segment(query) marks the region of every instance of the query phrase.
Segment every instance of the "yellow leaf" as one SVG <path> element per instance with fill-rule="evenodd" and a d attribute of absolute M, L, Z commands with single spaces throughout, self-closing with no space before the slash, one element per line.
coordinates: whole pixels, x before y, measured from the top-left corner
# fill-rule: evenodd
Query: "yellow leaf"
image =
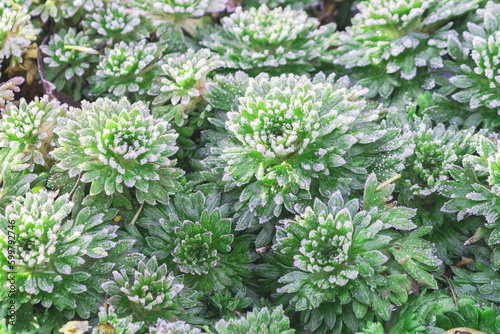
<path fill-rule="evenodd" d="M 100 323 L 96 328 L 99 330 L 99 334 L 110 334 L 115 332 L 115 328 L 108 322 L 104 323 Z"/>
<path fill-rule="evenodd" d="M 396 175 L 387 180 L 379 185 L 375 190 L 376 191 L 378 191 L 382 189 L 386 186 L 392 183 L 401 177 L 401 174 L 396 174 Z"/>
<path fill-rule="evenodd" d="M 456 264 L 455 263 L 455 267 L 462 267 L 467 265 L 471 263 L 472 261 L 473 263 L 473 259 L 469 258 L 466 258 L 462 260 Z"/>
<path fill-rule="evenodd" d="M 74 50 L 91 54 L 97 55 L 101 55 L 102 54 L 98 51 L 92 48 L 79 46 L 75 45 L 66 45 L 65 44 L 64 49 Z"/>
<path fill-rule="evenodd" d="M 17 9 L 15 10 L 20 11 L 20 9 L 17 5 L 13 0 L 9 0 L 14 9 Z"/>

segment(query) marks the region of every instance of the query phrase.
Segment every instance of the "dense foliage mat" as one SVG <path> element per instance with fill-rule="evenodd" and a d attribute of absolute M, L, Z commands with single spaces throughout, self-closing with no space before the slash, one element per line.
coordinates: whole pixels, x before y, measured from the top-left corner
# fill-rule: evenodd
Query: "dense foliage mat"
<path fill-rule="evenodd" d="M 186 334 L 303 333 L 389 334 L 500 333 L 500 2 L 489 0 L 0 0 L 0 333 Z"/>

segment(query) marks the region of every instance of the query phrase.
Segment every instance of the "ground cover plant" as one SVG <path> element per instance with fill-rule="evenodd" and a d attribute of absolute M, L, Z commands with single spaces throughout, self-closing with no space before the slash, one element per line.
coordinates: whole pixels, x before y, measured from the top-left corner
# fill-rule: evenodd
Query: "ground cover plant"
<path fill-rule="evenodd" d="M 342 333 L 349 334 L 499 334 L 500 328 L 500 2 L 488 0 L 0 0 L 0 334 L 86 334 L 191 334 Z"/>

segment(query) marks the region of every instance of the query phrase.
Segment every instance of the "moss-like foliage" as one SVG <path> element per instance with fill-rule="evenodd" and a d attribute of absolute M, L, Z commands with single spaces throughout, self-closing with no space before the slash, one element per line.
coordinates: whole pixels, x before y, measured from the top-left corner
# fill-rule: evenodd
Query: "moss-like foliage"
<path fill-rule="evenodd" d="M 0 0 L 0 334 L 202 334 L 307 334 L 500 334 L 500 5 L 498 0 Z"/>

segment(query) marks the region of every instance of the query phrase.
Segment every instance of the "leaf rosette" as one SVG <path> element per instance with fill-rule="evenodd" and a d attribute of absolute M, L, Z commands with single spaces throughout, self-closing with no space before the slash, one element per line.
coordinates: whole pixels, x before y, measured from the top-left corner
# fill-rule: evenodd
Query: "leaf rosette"
<path fill-rule="evenodd" d="M 72 18 L 75 22 L 79 20 L 84 9 L 87 13 L 104 6 L 104 0 L 40 0 L 38 1 L 33 1 L 34 7 L 30 14 L 40 16 L 42 22 L 46 23 L 50 17 L 54 22 L 58 22 L 62 19 L 67 19 Z"/>
<path fill-rule="evenodd" d="M 201 49 L 196 51 L 190 47 L 185 53 L 166 56 L 162 60 L 161 70 L 154 82 L 148 94 L 155 96 L 153 103 L 153 112 L 157 115 L 167 120 L 175 119 L 175 123 L 179 126 L 183 126 L 188 123 L 188 119 L 191 113 L 196 110 L 198 104 L 204 102 L 205 84 L 209 73 L 223 65 L 218 56 L 212 53 L 207 49 Z"/>
<path fill-rule="evenodd" d="M 11 62 L 22 61 L 22 54 L 37 36 L 40 30 L 35 28 L 32 23 L 30 14 L 24 8 L 19 10 L 7 7 L 4 8 L 0 7 L 0 61 L 12 57 Z"/>
<path fill-rule="evenodd" d="M 401 171 L 402 177 L 399 200 L 403 204 L 418 209 L 421 220 L 430 222 L 423 224 L 436 226 L 443 221 L 442 214 L 439 210 L 446 200 L 438 193 L 445 182 L 451 180 L 449 173 L 453 165 L 459 165 L 467 154 L 474 153 L 477 140 L 477 136 L 473 129 L 461 130 L 454 124 L 447 128 L 441 122 L 434 127 L 429 117 L 425 116 L 423 118 L 415 117 L 409 128 L 413 130 L 412 141 L 415 146 L 413 153 L 405 159 L 407 168 Z"/>
<path fill-rule="evenodd" d="M 96 312 L 96 290 L 93 286 L 103 275 L 96 268 L 102 264 L 100 259 L 104 259 L 107 265 L 114 266 L 108 252 L 116 246 L 115 242 L 117 226 L 108 223 L 116 214 L 117 210 L 110 210 L 104 213 L 95 213 L 88 207 L 80 210 L 77 214 L 73 213 L 73 220 L 70 214 L 74 206 L 67 194 L 56 198 L 56 193 L 42 189 L 37 193 L 28 192 L 24 197 L 19 197 L 7 206 L 4 214 L 0 215 L 0 260 L 2 271 L 14 276 L 17 291 L 14 298 L 17 308 L 30 304 L 34 305 L 40 303 L 44 308 L 61 311 L 70 320 L 76 312 L 80 317 L 88 318 L 91 312 Z M 2 289 L 6 289 L 7 274 L 2 276 Z M 4 310 L 8 306 L 2 305 Z"/>
<path fill-rule="evenodd" d="M 440 211 L 447 213 L 458 213 L 456 218 L 460 221 L 471 215 L 484 216 L 486 220 L 485 227 L 492 229 L 487 241 L 489 245 L 500 244 L 500 145 L 497 139 L 490 139 L 480 134 L 476 151 L 477 155 L 468 155 L 463 159 L 462 166 L 452 165 L 449 171 L 452 178 L 450 181 L 444 183 L 440 190 L 441 194 L 450 200 L 444 204 Z"/>
<path fill-rule="evenodd" d="M 0 147 L 9 147 L 18 152 L 13 161 L 22 162 L 31 172 L 36 165 L 49 166 L 48 159 L 48 154 L 55 144 L 52 131 L 52 127 L 57 123 L 57 118 L 62 116 L 65 112 L 65 108 L 56 101 L 49 101 L 48 95 L 41 98 L 37 97 L 29 103 L 23 98 L 18 106 L 9 103 L 0 122 Z"/>
<path fill-rule="evenodd" d="M 394 188 L 393 184 L 380 188 L 375 175 L 371 174 L 366 182 L 363 205 L 356 199 L 345 202 L 339 192 L 335 192 L 326 204 L 317 198 L 313 206 L 309 206 L 293 220 L 284 220 L 277 228 L 276 242 L 273 247 L 279 259 L 291 269 L 279 279 L 281 286 L 277 291 L 277 295 L 284 295 L 292 307 L 297 311 L 305 313 L 301 320 L 307 329 L 315 331 L 324 321 L 321 331 L 328 330 L 340 331 L 347 320 L 339 319 L 335 323 L 336 311 L 344 305 L 350 305 L 357 319 L 362 320 L 372 308 L 378 316 L 387 321 L 391 318 L 391 303 L 400 306 L 407 301 L 412 279 L 437 289 L 437 283 L 429 271 L 436 270 L 442 262 L 433 254 L 435 250 L 430 243 L 419 238 L 430 230 L 413 230 L 417 227 L 411 220 L 415 214 L 415 210 L 404 207 L 390 206 L 386 202 Z"/>
<path fill-rule="evenodd" d="M 131 315 L 124 317 L 119 317 L 116 313 L 116 309 L 112 306 L 108 306 L 107 308 L 101 307 L 98 314 L 99 324 L 96 328 L 93 329 L 92 334 L 100 334 L 105 333 L 108 331 L 114 334 L 133 334 L 140 333 L 143 329 L 143 322 L 134 322 L 133 318 Z"/>
<path fill-rule="evenodd" d="M 55 131 L 58 136 L 58 147 L 50 153 L 57 161 L 56 166 L 68 172 L 70 178 L 81 174 L 81 182 L 91 183 L 90 195 L 97 195 L 104 191 L 107 196 L 115 195 L 133 188 L 138 201 L 154 204 L 158 201 L 164 203 L 168 202 L 169 195 L 180 189 L 181 185 L 177 180 L 184 172 L 174 167 L 176 161 L 169 159 L 177 150 L 175 143 L 177 136 L 170 128 L 167 122 L 153 119 L 143 101 L 131 104 L 123 97 L 118 103 L 107 99 L 98 99 L 95 103 L 83 102 L 82 109 L 72 108 Z"/>
<path fill-rule="evenodd" d="M 159 260 L 168 264 L 170 268 L 175 268 L 185 276 L 185 283 L 189 286 L 208 293 L 216 291 L 223 291 L 229 287 L 236 291 L 242 287 L 243 278 L 252 277 L 251 269 L 255 256 L 250 253 L 249 248 L 251 239 L 248 235 L 239 236 L 234 234 L 232 221 L 229 217 L 232 211 L 228 203 L 223 203 L 220 195 L 208 194 L 199 191 L 195 193 L 177 194 L 168 206 L 159 205 L 146 207 L 144 217 L 139 221 L 140 225 L 148 228 L 150 236 L 145 237 L 152 252 Z"/>
<path fill-rule="evenodd" d="M 202 333 L 200 329 L 191 326 L 185 322 L 181 321 L 170 322 L 163 319 L 158 319 L 157 323 L 149 328 L 149 334 L 200 334 Z"/>
<path fill-rule="evenodd" d="M 248 312 L 243 316 L 238 319 L 230 319 L 228 320 L 222 319 L 214 325 L 215 331 L 208 330 L 207 333 L 216 334 L 230 334 L 260 333 L 285 334 L 294 334 L 295 330 L 290 328 L 290 321 L 283 310 L 281 305 L 273 309 L 266 307 L 260 308 L 254 307 L 253 310 Z"/>
<path fill-rule="evenodd" d="M 483 121 L 489 129 L 498 127 L 498 122 L 500 102 L 500 60 L 499 56 L 500 44 L 500 5 L 489 1 L 484 8 L 477 10 L 476 15 L 480 18 L 475 22 L 467 22 L 467 30 L 463 32 L 462 39 L 455 36 L 448 41 L 448 52 L 454 61 L 450 63 L 452 77 L 445 83 L 452 83 L 442 87 L 439 92 L 445 96 L 449 95 L 463 107 L 466 119 L 474 126 Z"/>
<path fill-rule="evenodd" d="M 159 317 L 172 321 L 176 321 L 180 319 L 186 320 L 198 312 L 197 303 L 195 293 L 184 288 L 183 280 L 182 276 L 176 276 L 168 272 L 165 264 L 159 266 L 154 255 L 148 262 L 140 262 L 137 269 L 133 269 L 133 274 L 131 278 L 125 269 L 113 272 L 114 279 L 102 284 L 102 288 L 111 296 L 108 302 L 116 308 L 117 314 L 131 314 L 135 319 L 143 320 L 148 324 L 155 323 Z"/>
<path fill-rule="evenodd" d="M 45 79 L 52 82 L 56 87 L 57 90 L 66 92 L 76 100 L 80 100 L 82 93 L 82 86 L 85 75 L 89 73 L 90 63 L 97 59 L 96 55 L 78 50 L 78 48 L 90 48 L 94 46 L 94 41 L 90 40 L 83 32 L 78 32 L 73 28 L 64 29 L 53 35 L 47 45 L 42 45 L 40 49 L 46 57 L 43 58 Z"/>
<path fill-rule="evenodd" d="M 345 68 L 354 77 L 359 80 L 359 84 L 369 88 L 368 97 L 380 96 L 385 99 L 390 98 L 395 90 L 397 94 L 406 94 L 412 99 L 425 89 L 433 89 L 437 83 L 434 73 L 438 73 L 444 66 L 448 37 L 458 35 L 451 27 L 453 19 L 476 9 L 478 1 L 444 0 L 433 1 L 425 0 L 378 0 L 374 1 L 363 1 L 358 4 L 359 13 L 354 16 L 352 20 L 353 25 L 333 39 L 338 47 L 325 57 L 335 64 Z"/>
<path fill-rule="evenodd" d="M 130 3 L 131 6 L 142 10 L 145 16 L 153 20 L 153 25 L 160 26 L 169 23 L 174 25 L 179 30 L 188 32 L 191 36 L 195 36 L 196 27 L 200 25 L 202 16 L 207 12 L 219 12 L 225 10 L 227 0 L 135 0 Z"/>
<path fill-rule="evenodd" d="M 128 41 L 136 42 L 140 39 L 148 36 L 149 35 L 147 31 L 141 24 L 141 18 L 137 12 L 127 13 L 126 7 L 122 6 L 115 2 L 111 2 L 93 13 L 85 17 L 82 23 L 85 28 L 87 28 L 86 35 L 96 38 L 98 42 L 104 41 L 106 44 L 111 45 L 115 44 L 120 41 L 130 42 Z"/>
<path fill-rule="evenodd" d="M 286 69 L 296 72 L 304 73 L 312 69 L 311 61 L 319 57 L 321 52 L 326 51 L 327 43 L 325 37 L 335 31 L 335 25 L 330 24 L 319 27 L 319 20 L 310 17 L 303 11 L 296 11 L 288 7 L 284 9 L 280 7 L 270 10 L 265 4 L 257 8 L 253 8 L 244 11 L 241 7 L 237 7 L 235 12 L 221 20 L 221 27 L 213 31 L 204 32 L 202 44 L 220 55 L 225 62 L 227 67 L 242 70 L 260 69 L 258 73 L 263 69 L 270 71 L 282 70 Z"/>
<path fill-rule="evenodd" d="M 124 95 L 139 96 L 144 96 L 151 87 L 153 79 L 154 68 L 160 54 L 157 44 L 153 43 L 146 44 L 146 40 L 144 39 L 136 43 L 132 42 L 128 43 L 122 42 L 115 44 L 113 48 L 106 49 L 105 54 L 101 59 L 96 69 L 95 75 L 87 78 L 91 85 L 91 93 L 98 96 L 106 93 L 109 97 L 120 97 Z"/>
<path fill-rule="evenodd" d="M 240 189 L 240 206 L 247 217 L 258 214 L 261 222 L 265 222 L 274 216 L 279 217 L 283 207 L 294 214 L 312 196 L 329 196 L 332 189 L 341 189 L 344 194 L 363 187 L 364 176 L 377 166 L 398 169 L 398 159 L 403 159 L 406 153 L 395 152 L 404 143 L 396 139 L 400 130 L 389 129 L 384 125 L 376 122 L 382 109 L 362 98 L 367 91 L 358 87 L 348 88 L 349 83 L 344 76 L 335 83 L 333 74 L 327 78 L 321 73 L 311 80 L 304 76 L 286 75 L 270 78 L 266 73 L 247 80 L 246 90 L 234 93 L 239 95 L 236 104 L 231 106 L 217 100 L 222 91 L 216 83 L 209 86 L 209 101 L 217 107 L 232 108 L 226 113 L 219 113 L 213 123 L 224 129 L 220 131 L 207 131 L 203 134 L 210 140 L 205 150 L 207 157 L 203 162 L 208 170 L 219 176 L 218 184 L 226 191 Z M 245 228 L 248 220 L 239 218 L 237 229 Z M 225 86 L 225 80 L 217 80 Z M 227 98 L 223 93 L 221 99 Z"/>
<path fill-rule="evenodd" d="M 314 6 L 318 4 L 318 0 L 298 0 L 300 1 L 294 0 L 249 0 L 244 3 L 245 7 L 255 7 L 257 8 L 264 4 L 265 4 L 270 8 L 274 8 L 279 6 L 284 7 L 290 7 L 295 10 L 302 10 Z"/>

